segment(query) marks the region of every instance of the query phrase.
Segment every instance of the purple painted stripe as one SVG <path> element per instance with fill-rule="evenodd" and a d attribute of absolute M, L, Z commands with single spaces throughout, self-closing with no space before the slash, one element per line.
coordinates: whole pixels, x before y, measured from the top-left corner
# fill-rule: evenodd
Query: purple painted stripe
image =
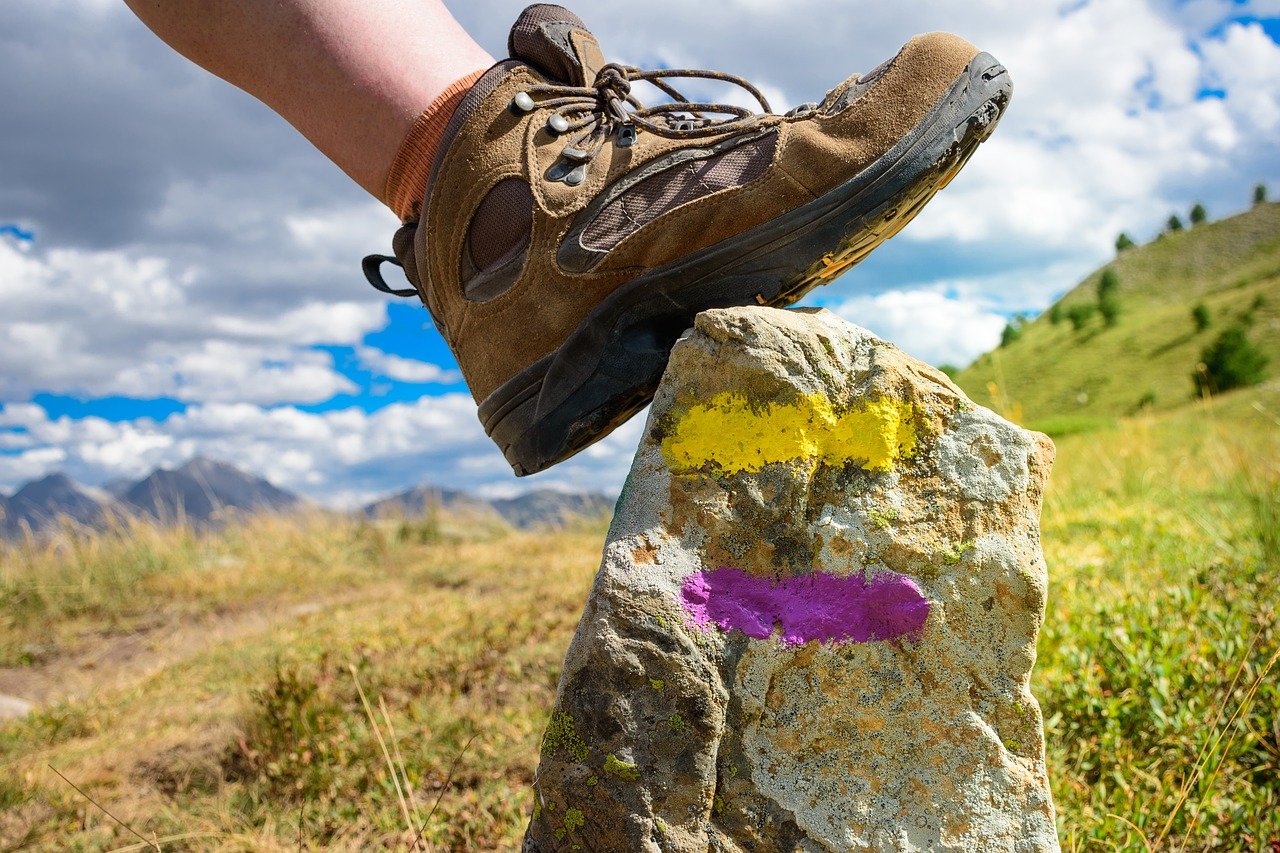
<path fill-rule="evenodd" d="M 734 567 L 693 573 L 683 584 L 680 600 L 697 626 L 713 624 L 726 631 L 738 630 L 753 638 L 766 639 L 774 633 L 775 625 L 780 625 L 782 642 L 796 646 L 814 640 L 830 643 L 859 642 L 895 639 L 922 630 L 930 611 L 930 602 L 911 578 L 888 572 L 865 579 L 860 575 L 838 576 L 823 572 L 785 578 L 778 582 L 748 574 Z"/>

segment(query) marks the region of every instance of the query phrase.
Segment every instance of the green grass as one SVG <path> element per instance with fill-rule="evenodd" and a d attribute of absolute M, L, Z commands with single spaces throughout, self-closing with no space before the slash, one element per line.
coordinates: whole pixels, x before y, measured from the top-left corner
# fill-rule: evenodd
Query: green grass
<path fill-rule="evenodd" d="M 958 374 L 956 381 L 974 400 L 1017 419 L 1035 423 L 1062 417 L 1113 418 L 1149 409 L 1168 411 L 1184 405 L 1195 396 L 1192 377 L 1204 349 L 1229 325 L 1243 324 L 1249 339 L 1270 358 L 1269 376 L 1280 379 L 1280 204 L 1263 204 L 1235 217 L 1166 236 L 1144 246 L 1127 250 L 1106 267 L 1092 274 L 1059 301 L 1062 322 L 1050 323 L 1051 310 L 1023 327 L 1017 340 L 982 356 Z M 1098 302 L 1098 283 L 1106 269 L 1113 269 L 1120 283 L 1115 291 L 1121 310 L 1115 326 L 1106 327 L 1097 313 L 1077 332 L 1064 317 L 1074 307 Z M 1192 312 L 1199 303 L 1207 308 L 1211 322 L 1207 329 L 1198 330 Z"/>
<path fill-rule="evenodd" d="M 1048 613 L 1033 684 L 1045 710 L 1050 765 L 1065 849 L 1142 849 L 1143 838 L 1155 849 L 1190 850 L 1269 850 L 1280 837 L 1280 698 L 1275 658 L 1280 646 L 1278 571 L 1280 564 L 1275 522 L 1280 512 L 1280 402 L 1275 394 L 1252 392 L 1162 415 L 1124 420 L 1112 429 L 1062 440 L 1043 516 L 1043 533 L 1051 579 Z"/>
<path fill-rule="evenodd" d="M 8 677 L 99 654 L 89 690 L 0 729 L 0 849 L 66 850 L 145 849 L 140 841 L 89 802 L 85 795 L 167 850 L 298 850 L 300 834 L 308 849 L 406 848 L 419 832 L 433 850 L 515 849 L 531 807 L 530 782 L 561 662 L 599 559 L 604 526 L 541 534 L 453 529 L 447 525 L 371 524 L 317 517 L 293 521 L 262 519 L 211 537 L 138 528 L 72 544 L 0 551 L 0 648 L 10 650 Z M 1048 610 L 1032 684 L 1047 719 L 1048 758 L 1064 850 L 1269 850 L 1280 838 L 1280 695 L 1274 660 L 1280 645 L 1280 395 L 1263 387 L 1165 411 L 1086 424 L 1064 422 L 1043 516 L 1043 539 L 1050 575 Z M 143 641 L 147 666 L 117 656 L 122 643 Z M 40 660 L 15 666 L 34 635 L 45 648 Z"/>

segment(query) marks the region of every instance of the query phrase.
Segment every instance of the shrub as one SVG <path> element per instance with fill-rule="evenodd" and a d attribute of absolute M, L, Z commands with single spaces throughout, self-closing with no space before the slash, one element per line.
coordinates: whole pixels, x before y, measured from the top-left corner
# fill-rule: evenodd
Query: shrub
<path fill-rule="evenodd" d="M 1102 274 L 1097 285 L 1097 294 L 1100 301 L 1104 300 L 1110 296 L 1114 296 L 1119 286 L 1119 277 L 1113 268 L 1107 268 Z"/>
<path fill-rule="evenodd" d="M 1257 312 L 1266 305 L 1266 300 L 1262 294 L 1257 294 L 1248 309 L 1241 315 L 1241 321 L 1247 325 L 1252 325 L 1254 321 Z"/>
<path fill-rule="evenodd" d="M 1266 203 L 1268 195 L 1266 184 L 1260 182 L 1254 187 L 1253 196 L 1253 201 L 1254 205 L 1260 205 Z"/>
<path fill-rule="evenodd" d="M 1205 304 L 1202 302 L 1196 304 L 1192 310 L 1191 315 L 1197 332 L 1203 331 L 1211 325 L 1211 313 Z"/>
<path fill-rule="evenodd" d="M 1060 303 L 1056 303 L 1049 309 L 1048 316 L 1049 322 L 1053 325 L 1058 325 L 1064 318 L 1064 312 Z"/>
<path fill-rule="evenodd" d="M 1115 243 L 1115 248 L 1118 254 L 1135 246 L 1135 243 L 1126 233 L 1122 232 L 1117 236 Z"/>
<path fill-rule="evenodd" d="M 1258 384 L 1264 378 L 1268 357 L 1248 339 L 1244 327 L 1234 324 L 1223 331 L 1214 342 L 1202 351 L 1200 366 L 1193 375 L 1197 393 L 1215 393 Z"/>
<path fill-rule="evenodd" d="M 1207 219 L 1207 212 L 1204 206 L 1200 203 L 1196 203 L 1192 208 L 1189 215 L 1190 221 L 1193 226 L 1204 223 Z"/>
<path fill-rule="evenodd" d="M 1169 217 L 1167 224 L 1167 230 L 1170 232 L 1175 232 L 1182 231 L 1184 227 L 1180 218 L 1175 213 Z"/>
<path fill-rule="evenodd" d="M 1021 328 L 1013 323 L 1008 323 L 1002 332 L 1000 347 L 1006 347 L 1015 342 L 1021 337 Z"/>
<path fill-rule="evenodd" d="M 1113 293 L 1110 293 L 1100 298 L 1098 304 L 1098 309 L 1103 319 L 1105 326 L 1112 327 L 1116 325 L 1121 311 L 1120 301 Z"/>
<path fill-rule="evenodd" d="M 1091 303 L 1081 303 L 1073 306 L 1067 310 L 1066 315 L 1074 331 L 1079 331 L 1084 328 L 1092 317 L 1096 309 L 1095 305 Z"/>

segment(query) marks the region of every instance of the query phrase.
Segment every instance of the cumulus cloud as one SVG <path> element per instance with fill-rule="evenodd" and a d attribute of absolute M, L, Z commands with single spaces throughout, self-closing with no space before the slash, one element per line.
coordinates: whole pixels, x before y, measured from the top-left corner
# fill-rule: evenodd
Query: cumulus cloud
<path fill-rule="evenodd" d="M 543 483 L 568 488 L 617 488 L 641 428 L 638 420 L 568 463 L 519 484 L 481 431 L 467 395 L 448 394 L 366 412 L 354 407 L 315 414 L 298 407 L 368 390 L 337 369 L 326 346 L 350 347 L 375 382 L 453 383 L 454 364 L 423 361 L 367 338 L 388 323 L 384 299 L 363 285 L 357 263 L 362 254 L 385 251 L 397 222 L 265 107 L 172 54 L 116 0 L 0 4 L 0 76 L 6 86 L 0 169 L 0 487 L 62 467 L 92 483 L 205 453 L 253 468 L 326 502 L 350 502 L 422 479 L 502 493 Z M 1062 3 L 829 0 L 727 0 L 722 3 L 604 0 L 578 8 L 613 57 L 643 65 L 710 67 L 744 75 L 763 88 L 777 109 L 816 98 L 849 75 L 875 66 L 917 31 L 951 29 L 1001 58 L 1014 74 L 1015 100 L 1000 129 L 962 174 L 901 236 L 815 298 L 930 361 L 963 362 L 996 340 L 1004 315 L 1040 309 L 1108 256 L 1117 231 L 1147 237 L 1174 211 L 1202 200 L 1216 216 L 1244 207 L 1251 184 L 1280 174 L 1280 48 L 1251 18 L 1280 15 L 1278 0 L 1114 0 Z M 51 418 L 29 401 L 41 391 L 78 396 L 173 397 L 190 403 L 188 410 L 160 421 Z M 481 43 L 499 54 L 524 0 L 473 0 L 452 10 Z"/>
<path fill-rule="evenodd" d="M 418 482 L 444 483 L 500 497 L 537 487 L 618 493 L 644 419 L 637 419 L 569 463 L 516 484 L 501 454 L 484 433 L 469 395 L 453 393 L 406 403 L 393 403 L 371 414 L 354 408 L 315 413 L 288 406 L 268 409 L 244 403 L 214 403 L 199 405 L 160 421 L 145 419 L 115 423 L 101 418 L 50 418 L 41 406 L 10 403 L 0 410 L 0 449 L 8 444 L 10 452 L 0 454 L 0 490 L 12 490 L 21 483 L 56 467 L 92 485 L 123 477 L 139 477 L 159 466 L 176 466 L 197 455 L 231 461 L 328 506 L 353 507 Z"/>
<path fill-rule="evenodd" d="M 356 388 L 334 370 L 331 355 L 310 348 L 314 344 L 354 344 L 385 323 L 385 308 L 377 303 L 299 301 L 279 313 L 208 299 L 199 267 L 178 268 L 166 259 L 129 250 L 55 249 L 22 250 L 0 239 L 0 342 L 0 399 L 22 399 L 40 391 L 90 396 L 169 397 L 192 402 L 237 400 L 267 404 L 283 402 L 316 403 Z"/>
<path fill-rule="evenodd" d="M 976 301 L 970 301 L 927 290 L 891 291 L 884 294 L 854 297 L 832 308 L 838 315 L 871 331 L 895 344 L 913 356 L 935 365 L 948 364 L 964 366 L 997 343 L 1007 319 Z"/>
<path fill-rule="evenodd" d="M 405 382 L 415 383 L 452 384 L 462 381 L 459 371 L 445 369 L 435 364 L 399 356 L 366 346 L 358 348 L 357 353 L 361 365 L 375 374 Z"/>

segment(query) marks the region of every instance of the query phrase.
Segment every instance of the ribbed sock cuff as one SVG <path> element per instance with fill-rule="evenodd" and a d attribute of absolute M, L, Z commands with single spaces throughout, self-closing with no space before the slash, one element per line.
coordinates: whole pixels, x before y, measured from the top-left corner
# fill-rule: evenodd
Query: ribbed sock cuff
<path fill-rule="evenodd" d="M 415 121 L 397 153 L 387 177 L 382 201 L 406 223 L 418 218 L 432 167 L 445 130 L 458 105 L 486 70 L 480 69 L 456 81 L 445 89 Z"/>

